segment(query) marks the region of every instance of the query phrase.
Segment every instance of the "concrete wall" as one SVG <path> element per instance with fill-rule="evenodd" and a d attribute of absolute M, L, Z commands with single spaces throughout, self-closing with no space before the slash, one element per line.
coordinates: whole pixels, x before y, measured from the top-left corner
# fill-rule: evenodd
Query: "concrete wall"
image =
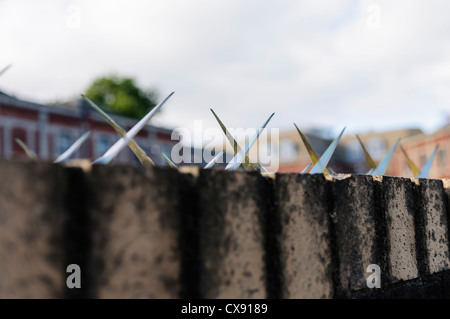
<path fill-rule="evenodd" d="M 182 173 L 171 169 L 131 167 L 118 165 L 96 166 L 86 169 L 51 164 L 0 161 L 0 298 L 395 298 L 408 297 L 419 298 L 450 297 L 449 225 L 448 221 L 450 181 L 349 175 L 337 180 L 318 175 L 280 174 L 269 177 L 253 172 L 215 170 L 195 170 L 190 173 Z M 81 288 L 68 289 L 66 267 L 75 263 L 81 267 Z M 381 288 L 367 288 L 367 266 L 376 264 L 380 270 Z"/>

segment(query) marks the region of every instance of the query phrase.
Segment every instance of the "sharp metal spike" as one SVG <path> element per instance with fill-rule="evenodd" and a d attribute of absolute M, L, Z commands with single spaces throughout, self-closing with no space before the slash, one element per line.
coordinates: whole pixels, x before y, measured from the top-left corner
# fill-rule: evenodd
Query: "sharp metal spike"
<path fill-rule="evenodd" d="M 162 153 L 162 155 L 164 158 L 172 168 L 178 168 L 178 166 L 164 153 Z"/>
<path fill-rule="evenodd" d="M 306 136 L 306 134 L 305 136 L 294 122 L 294 125 L 296 128 L 303 142 L 314 165 L 318 162 L 319 158 L 317 154 L 312 147 L 312 146 Z M 326 167 L 324 173 L 328 173 L 328 171 Z"/>
<path fill-rule="evenodd" d="M 257 162 L 258 167 L 260 168 L 261 172 L 270 174 L 272 173 L 259 162 Z"/>
<path fill-rule="evenodd" d="M 313 164 L 314 163 L 311 163 L 307 165 L 300 173 L 301 174 L 305 174 L 308 170 Z"/>
<path fill-rule="evenodd" d="M 376 167 L 376 165 L 374 161 L 370 155 L 362 141 L 358 135 L 356 133 L 356 137 L 360 144 L 363 150 L 366 160 L 368 164 L 371 169 L 375 169 Z"/>
<path fill-rule="evenodd" d="M 26 146 L 26 145 L 21 139 L 17 138 L 15 140 L 21 147 L 26 153 L 29 158 L 33 160 L 37 160 L 38 158 L 36 154 L 36 153 Z"/>
<path fill-rule="evenodd" d="M 109 163 L 112 159 L 118 155 L 118 154 L 129 142 L 147 123 L 157 112 L 164 104 L 175 92 L 170 93 L 163 101 L 156 106 L 144 117 L 132 128 L 128 131 L 124 137 L 119 140 L 102 156 L 93 162 L 95 164 L 105 164 Z"/>
<path fill-rule="evenodd" d="M 223 154 L 225 152 L 221 151 L 212 159 L 212 160 L 205 165 L 204 169 L 208 169 L 212 167 Z"/>
<path fill-rule="evenodd" d="M 311 170 L 310 173 L 311 174 L 323 173 L 336 148 L 341 137 L 346 128 L 345 126 L 338 136 L 329 146 L 320 158 L 319 160 L 314 166 Z"/>
<path fill-rule="evenodd" d="M 90 133 L 89 131 L 85 133 L 77 140 L 64 152 L 53 162 L 56 163 L 57 163 L 66 161 L 75 151 L 79 149 L 79 148 L 86 140 L 90 135 Z"/>
<path fill-rule="evenodd" d="M 314 164 L 316 164 L 318 162 L 319 158 L 306 137 L 301 131 L 295 123 L 294 124 L 294 125 L 298 132 L 306 148 L 313 163 Z"/>
<path fill-rule="evenodd" d="M 13 65 L 10 64 L 8 65 L 1 70 L 0 72 L 0 76 L 1 76 Z"/>
<path fill-rule="evenodd" d="M 122 138 L 126 135 L 126 131 L 122 128 L 106 113 L 90 99 L 86 96 L 82 94 L 82 98 L 88 102 L 90 106 L 94 108 L 114 129 Z M 150 166 L 154 166 L 154 162 L 138 144 L 137 144 L 133 139 L 129 141 L 128 145 L 133 152 L 142 164 L 142 165 L 147 167 Z"/>
<path fill-rule="evenodd" d="M 416 177 L 419 178 L 428 178 L 428 175 L 433 161 L 438 149 L 438 146 L 436 146 L 432 154 L 428 159 L 423 168 L 420 172 Z"/>
<path fill-rule="evenodd" d="M 210 109 L 226 137 L 229 142 L 233 147 L 234 152 L 235 156 L 241 149 L 237 142 L 217 115 L 213 110 L 214 109 Z M 251 164 L 247 155 L 244 160 L 242 164 L 244 168 L 245 169 L 249 170 L 253 169 L 257 169 Z"/>
<path fill-rule="evenodd" d="M 248 142 L 240 152 L 238 152 L 228 164 L 225 169 L 227 170 L 230 169 L 234 170 L 237 169 L 243 160 L 245 156 L 246 156 L 253 145 L 257 140 L 262 131 L 264 130 L 268 123 L 274 115 L 276 113 L 272 113 L 272 114 L 264 124 L 257 132 L 253 138 L 248 141 Z"/>
<path fill-rule="evenodd" d="M 401 150 L 405 156 L 407 160 L 408 165 L 413 173 L 414 176 L 417 176 L 420 172 L 419 168 L 418 168 L 410 158 L 401 144 L 399 145 Z"/>
<path fill-rule="evenodd" d="M 394 152 L 398 145 L 400 141 L 400 139 L 398 139 L 394 145 L 388 153 L 379 164 L 372 172 L 371 175 L 374 176 L 380 176 L 385 174 L 385 172 Z"/>

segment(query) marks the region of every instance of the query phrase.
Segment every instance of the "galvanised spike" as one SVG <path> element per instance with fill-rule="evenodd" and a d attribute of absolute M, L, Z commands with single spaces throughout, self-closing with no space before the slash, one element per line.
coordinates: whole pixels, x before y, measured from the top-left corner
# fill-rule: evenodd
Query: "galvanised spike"
<path fill-rule="evenodd" d="M 400 141 L 400 139 L 398 139 L 394 145 L 388 153 L 379 164 L 373 171 L 370 175 L 375 176 L 380 176 L 384 175 L 388 165 Z"/>
<path fill-rule="evenodd" d="M 213 109 L 210 109 L 226 137 L 229 142 L 233 147 L 234 153 L 235 156 L 241 149 L 237 142 L 223 123 L 214 111 Z M 250 163 L 248 155 L 245 158 L 244 162 L 242 164 L 244 168 L 244 169 L 251 170 L 256 170 L 256 168 Z"/>
<path fill-rule="evenodd" d="M 432 154 L 429 158 L 425 164 L 423 168 L 420 172 L 416 177 L 417 178 L 428 178 L 429 173 L 432 163 L 437 152 L 439 146 L 437 145 L 434 150 Z"/>
<path fill-rule="evenodd" d="M 167 96 L 163 101 L 156 106 L 145 116 L 132 128 L 126 133 L 126 135 L 119 140 L 99 158 L 92 163 L 95 164 L 106 164 L 110 162 L 114 158 L 118 155 L 118 154 L 134 137 L 148 122 L 174 93 L 173 92 Z"/>
<path fill-rule="evenodd" d="M 323 173 L 336 148 L 341 137 L 346 128 L 345 126 L 336 139 L 334 140 L 333 141 L 322 155 L 319 160 L 310 171 L 310 174 L 314 174 Z"/>
<path fill-rule="evenodd" d="M 233 170 L 237 169 L 242 162 L 245 156 L 246 156 L 253 145 L 257 140 L 259 136 L 265 128 L 275 113 L 272 113 L 270 117 L 268 119 L 260 129 L 258 129 L 257 133 L 248 142 L 241 151 L 236 154 L 228 164 L 225 169 L 229 169 Z"/>
<path fill-rule="evenodd" d="M 66 160 L 70 158 L 70 157 L 75 151 L 79 149 L 81 145 L 85 142 L 90 135 L 90 131 L 86 132 L 77 140 L 64 152 L 59 156 L 57 158 L 54 162 L 55 163 L 65 162 Z"/>
<path fill-rule="evenodd" d="M 417 176 L 420 172 L 419 168 L 418 168 L 410 158 L 401 144 L 399 145 L 401 150 L 405 156 L 407 160 L 408 165 L 412 171 L 414 176 Z"/>
<path fill-rule="evenodd" d="M 95 109 L 114 129 L 122 138 L 126 135 L 126 131 L 121 127 L 106 113 L 90 99 L 86 96 L 82 94 L 82 98 L 89 103 L 89 105 Z M 133 152 L 142 164 L 142 165 L 147 167 L 154 166 L 154 162 L 138 144 L 137 144 L 133 139 L 129 141 L 128 145 Z"/>
<path fill-rule="evenodd" d="M 17 138 L 15 140 L 18 144 L 26 153 L 29 158 L 33 160 L 38 160 L 38 155 L 37 157 L 36 153 L 26 146 L 26 145 L 21 139 Z"/>
<path fill-rule="evenodd" d="M 366 160 L 368 164 L 371 169 L 375 169 L 376 167 L 375 161 L 372 158 L 366 148 L 359 136 L 356 133 L 356 137 L 360 144 L 363 150 Z"/>
<path fill-rule="evenodd" d="M 223 154 L 225 152 L 221 151 L 212 159 L 212 160 L 205 165 L 204 169 L 208 169 L 212 167 Z"/>
<path fill-rule="evenodd" d="M 178 168 L 178 167 L 165 153 L 161 153 L 164 158 L 167 162 L 172 168 Z"/>

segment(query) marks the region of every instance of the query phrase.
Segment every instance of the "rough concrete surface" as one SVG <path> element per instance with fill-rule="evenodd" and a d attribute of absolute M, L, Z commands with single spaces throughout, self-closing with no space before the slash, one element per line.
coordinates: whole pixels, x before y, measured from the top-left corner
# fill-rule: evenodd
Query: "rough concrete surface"
<path fill-rule="evenodd" d="M 63 209 L 62 205 L 65 189 L 65 179 L 61 166 L 44 163 L 25 163 L 0 161 L 0 298 L 64 298 L 66 276 L 64 272 L 63 232 Z"/>
<path fill-rule="evenodd" d="M 419 274 L 418 272 L 415 231 L 413 182 L 409 179 L 388 177 L 383 177 L 383 188 L 388 239 L 387 241 L 388 245 L 387 250 L 390 275 L 390 280 L 393 282 L 417 278 Z"/>
<path fill-rule="evenodd" d="M 116 165 L 114 166 L 94 166 L 89 178 L 92 194 L 90 211 L 92 232 L 92 275 L 95 280 L 95 296 L 100 298 L 180 298 L 181 283 L 180 282 L 181 262 L 179 242 L 179 214 L 178 201 L 179 175 L 175 170 L 141 169 Z"/>
<path fill-rule="evenodd" d="M 199 187 L 199 204 L 200 210 L 199 225 L 200 247 L 200 295 L 204 298 L 266 298 L 266 280 L 264 256 L 264 243 L 263 224 L 265 211 L 261 204 L 262 200 L 260 196 L 258 184 L 261 178 L 259 174 L 240 171 L 234 172 L 219 170 L 202 170 L 200 174 Z"/>
<path fill-rule="evenodd" d="M 420 179 L 421 212 L 424 224 L 425 247 L 427 259 L 428 272 L 431 274 L 444 270 L 449 269 L 449 248 L 448 225 L 448 217 L 446 207 L 445 195 L 442 180 Z"/>
<path fill-rule="evenodd" d="M 360 289 L 367 288 L 366 278 L 369 274 L 366 271 L 367 267 L 372 264 L 380 265 L 380 260 L 377 254 L 377 249 L 375 205 L 373 181 L 371 176 L 359 175 L 352 175 L 350 178 L 334 181 L 336 224 L 336 245 L 339 257 L 339 274 L 341 287 L 346 291 L 352 291 Z"/>
<path fill-rule="evenodd" d="M 330 244 L 327 185 L 323 175 L 278 174 L 276 180 L 276 188 L 281 225 L 282 229 L 280 239 L 281 256 L 280 256 L 284 281 L 282 292 L 282 298 L 332 298 L 333 291 L 331 265 L 332 260 Z"/>

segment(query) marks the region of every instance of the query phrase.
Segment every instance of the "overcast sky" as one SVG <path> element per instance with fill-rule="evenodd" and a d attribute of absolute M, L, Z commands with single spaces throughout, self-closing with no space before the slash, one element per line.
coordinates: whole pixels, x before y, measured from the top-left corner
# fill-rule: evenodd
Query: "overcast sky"
<path fill-rule="evenodd" d="M 414 127 L 431 131 L 446 123 L 445 114 L 450 111 L 450 1 L 428 0 L 363 1 L 349 0 L 271 1 L 257 0 L 163 0 L 159 1 L 91 0 L 56 1 L 52 0 L 0 0 L 0 68 L 12 62 L 13 67 L 0 78 L 0 90 L 37 102 L 70 99 L 82 93 L 93 78 L 113 72 L 123 75 L 135 77 L 141 86 L 157 88 L 161 99 L 172 91 L 176 92 L 154 123 L 173 127 L 192 127 L 195 120 L 203 120 L 204 126 L 217 126 L 209 110 L 213 108 L 229 127 L 252 127 L 260 125 L 272 112 L 276 113 L 270 125 L 284 130 L 293 128 L 294 121 L 301 127 L 329 128 L 336 133 L 345 125 L 348 132 Z"/>

